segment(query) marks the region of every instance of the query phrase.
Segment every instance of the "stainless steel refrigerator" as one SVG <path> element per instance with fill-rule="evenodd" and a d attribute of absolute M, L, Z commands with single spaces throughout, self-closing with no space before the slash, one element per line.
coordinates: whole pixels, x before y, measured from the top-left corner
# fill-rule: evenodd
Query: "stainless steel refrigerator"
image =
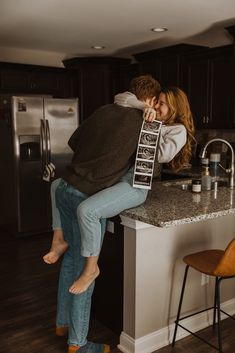
<path fill-rule="evenodd" d="M 1 187 L 0 208 L 0 225 L 16 235 L 25 235 L 35 233 L 40 233 L 51 229 L 50 184 L 53 178 L 60 177 L 63 173 L 66 165 L 70 162 L 72 155 L 72 151 L 67 144 L 68 140 L 78 125 L 78 99 L 60 99 L 36 97 L 25 97 L 13 96 L 11 99 L 11 109 L 0 117 L 0 183 Z M 48 166 L 53 166 L 52 173 L 48 179 Z"/>

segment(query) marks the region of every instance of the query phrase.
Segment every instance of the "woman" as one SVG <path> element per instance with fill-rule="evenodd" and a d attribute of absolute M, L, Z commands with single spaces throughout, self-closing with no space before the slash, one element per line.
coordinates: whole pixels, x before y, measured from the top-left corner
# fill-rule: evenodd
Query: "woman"
<path fill-rule="evenodd" d="M 155 106 L 157 119 L 163 121 L 162 131 L 158 149 L 158 162 L 163 163 L 169 163 L 172 168 L 176 170 L 180 169 L 190 162 L 191 154 L 191 148 L 193 140 L 194 128 L 192 117 L 187 98 L 183 91 L 177 88 L 173 87 L 161 91 L 158 102 Z M 137 206 L 145 201 L 147 194 L 147 190 L 132 187 L 133 167 L 118 183 L 111 187 L 105 189 L 81 201 L 77 208 L 77 216 L 81 237 L 88 237 L 93 238 L 97 248 L 96 261 L 100 250 L 105 227 L 105 219 L 116 215 L 125 209 Z M 44 258 L 45 262 L 54 263 L 67 248 L 67 243 L 63 240 L 61 229 L 55 230 L 60 233 L 59 241 L 51 250 Z M 85 281 L 79 277 L 69 288 L 70 293 L 75 294 L 80 294 L 90 290 L 94 279 Z M 115 103 L 125 106 L 130 106 L 135 107 L 135 102 L 129 92 L 125 92 L 116 96 Z M 58 213 L 56 217 L 56 208 L 54 203 L 53 211 L 54 221 L 54 227 L 60 228 Z M 52 185 L 52 200 L 55 200 L 54 195 L 54 191 L 59 181 L 55 181 Z M 66 326 L 66 322 L 57 320 L 57 326 L 61 327 Z M 145 119 L 150 122 L 156 117 L 147 115 Z M 84 245 L 77 244 L 77 250 Z"/>
<path fill-rule="evenodd" d="M 156 114 L 156 119 L 163 122 L 161 138 L 166 141 L 168 139 L 172 140 L 174 136 L 180 135 L 180 131 L 182 131 L 182 138 L 183 136 L 183 129 L 186 133 L 186 138 L 185 143 L 182 147 L 180 151 L 168 162 L 169 167 L 174 170 L 177 171 L 189 165 L 192 154 L 192 147 L 195 142 L 194 136 L 195 132 L 194 124 L 190 107 L 187 96 L 180 88 L 176 87 L 162 88 L 159 98 L 155 106 Z M 165 146 L 160 142 L 159 147 L 160 151 L 159 152 L 164 158 L 164 150 L 161 151 L 161 146 Z"/>
<path fill-rule="evenodd" d="M 183 91 L 176 87 L 171 87 L 167 88 L 163 88 L 155 107 L 157 119 L 163 122 L 162 130 L 158 150 L 158 163 L 168 163 L 173 170 L 177 171 L 183 168 L 189 164 L 192 152 L 192 145 L 194 141 L 194 126 L 189 104 L 187 97 Z M 105 219 L 115 216 L 125 209 L 137 206 L 144 202 L 147 196 L 147 190 L 143 189 L 136 189 L 132 187 L 133 167 L 120 181 L 120 182 L 109 188 L 105 189 L 90 197 L 79 205 L 77 212 L 80 228 L 82 236 L 87 237 L 86 233 L 90 234 L 91 242 L 96 242 L 96 251 L 83 249 L 83 256 L 87 257 L 92 252 L 98 254 L 100 250 L 101 240 L 100 222 L 103 222 L 103 229 L 105 229 Z M 50 252 L 44 256 L 44 261 L 50 264 L 56 262 L 60 256 L 67 250 L 67 244 L 63 238 L 58 214 L 55 207 L 55 190 L 59 183 L 59 179 L 52 183 L 53 227 L 55 233 L 54 242 Z M 140 107 L 139 102 L 135 101 L 129 91 L 115 96 L 115 102 L 123 106 Z M 86 290 L 90 284 L 90 280 L 87 284 L 79 286 L 75 284 L 70 289 L 70 293 L 77 294 Z M 145 116 L 145 120 L 149 122 L 154 121 L 155 115 L 151 115 L 147 108 Z M 90 229 L 89 224 L 95 225 L 94 229 Z M 118 203 L 120 195 L 122 199 L 120 203 Z"/>

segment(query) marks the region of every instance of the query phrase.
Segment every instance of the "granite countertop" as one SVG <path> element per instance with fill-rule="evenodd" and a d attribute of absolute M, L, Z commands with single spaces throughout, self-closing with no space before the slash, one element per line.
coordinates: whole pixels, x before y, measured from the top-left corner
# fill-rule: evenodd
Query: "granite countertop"
<path fill-rule="evenodd" d="M 209 191 L 203 191 L 200 193 L 191 193 L 191 180 L 188 179 L 180 180 L 157 182 L 153 182 L 152 189 L 149 193 L 146 202 L 141 206 L 127 210 L 121 213 L 121 215 L 159 227 L 168 227 L 210 219 L 211 219 L 233 213 L 235 214 L 235 188 L 231 189 L 228 187 L 218 187 L 217 193 L 213 190 Z M 188 184 L 188 190 L 182 190 L 182 184 Z"/>

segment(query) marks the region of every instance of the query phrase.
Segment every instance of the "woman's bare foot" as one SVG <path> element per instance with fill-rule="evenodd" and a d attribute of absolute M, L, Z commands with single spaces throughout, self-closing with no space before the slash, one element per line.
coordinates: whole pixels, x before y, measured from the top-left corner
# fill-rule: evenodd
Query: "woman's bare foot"
<path fill-rule="evenodd" d="M 84 269 L 79 278 L 73 283 L 69 289 L 69 292 L 73 294 L 80 294 L 86 291 L 93 281 L 99 276 L 100 272 L 99 268 L 96 264 L 96 267 L 94 271 L 88 271 Z"/>
<path fill-rule="evenodd" d="M 45 255 L 43 257 L 44 262 L 48 264 L 53 264 L 58 261 L 58 260 L 64 253 L 67 249 L 68 247 L 68 243 L 64 240 L 63 233 L 61 230 L 55 230 L 54 233 L 53 237 L 52 244 L 50 251 Z"/>

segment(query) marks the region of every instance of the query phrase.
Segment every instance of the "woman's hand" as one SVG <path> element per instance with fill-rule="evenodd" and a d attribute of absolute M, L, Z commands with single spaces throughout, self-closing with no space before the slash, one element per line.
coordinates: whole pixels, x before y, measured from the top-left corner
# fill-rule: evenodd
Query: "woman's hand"
<path fill-rule="evenodd" d="M 156 118 L 156 112 L 154 108 L 149 107 L 145 107 L 144 110 L 143 117 L 145 121 L 150 122 L 154 121 Z"/>
<path fill-rule="evenodd" d="M 156 112 L 154 108 L 157 102 L 157 100 L 155 96 L 151 98 L 148 98 L 145 102 L 145 106 L 144 110 L 143 115 L 144 120 L 148 122 L 151 122 L 156 119 Z"/>

